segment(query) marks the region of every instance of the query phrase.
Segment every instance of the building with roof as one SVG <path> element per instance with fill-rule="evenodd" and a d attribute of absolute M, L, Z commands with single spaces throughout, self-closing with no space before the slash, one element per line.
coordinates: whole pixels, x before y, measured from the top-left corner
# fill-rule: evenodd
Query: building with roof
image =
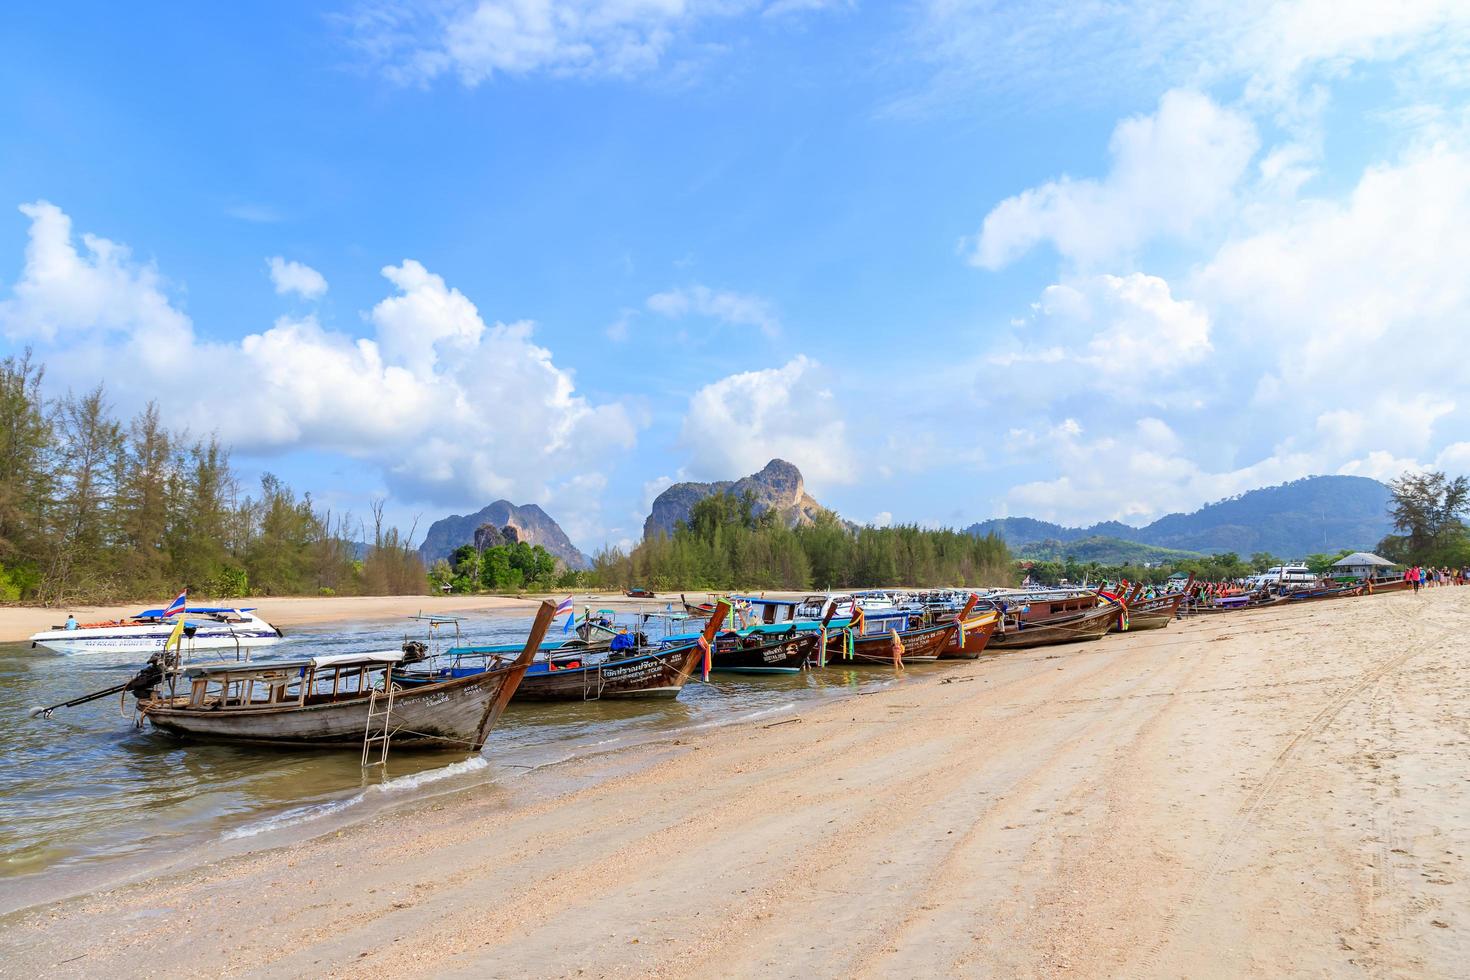
<path fill-rule="evenodd" d="M 1331 566 L 1331 573 L 1335 576 L 1351 576 L 1359 578 L 1366 578 L 1373 575 L 1381 575 L 1394 571 L 1398 566 L 1393 562 L 1371 553 L 1357 552 L 1340 559 Z"/>

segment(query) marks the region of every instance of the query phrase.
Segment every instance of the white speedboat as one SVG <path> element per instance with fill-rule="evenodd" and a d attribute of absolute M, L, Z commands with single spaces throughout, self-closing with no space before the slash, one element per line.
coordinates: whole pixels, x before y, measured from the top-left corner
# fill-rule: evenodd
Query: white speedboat
<path fill-rule="evenodd" d="M 161 650 L 174 629 L 178 616 L 166 616 L 164 609 L 149 609 L 129 618 L 115 621 L 83 624 L 73 629 L 58 627 L 35 634 L 29 638 L 33 647 L 40 646 L 59 653 L 137 653 L 145 660 L 149 654 Z M 280 641 L 283 635 L 280 630 L 253 614 L 253 608 L 187 607 L 183 612 L 184 628 L 181 646 L 185 651 L 208 650 L 242 650 L 272 645 Z"/>

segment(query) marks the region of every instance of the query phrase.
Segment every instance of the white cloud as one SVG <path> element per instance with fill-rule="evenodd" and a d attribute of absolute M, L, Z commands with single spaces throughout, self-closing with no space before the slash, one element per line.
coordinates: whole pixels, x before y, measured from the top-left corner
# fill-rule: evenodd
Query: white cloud
<path fill-rule="evenodd" d="M 986 396 L 991 402 L 1009 405 L 1047 405 L 1061 392 L 1074 396 L 1092 393 L 1134 402 L 1187 403 L 1197 399 L 1196 382 L 1187 372 L 1208 359 L 1212 352 L 1210 318 L 1199 304 L 1175 297 L 1167 281 L 1141 272 L 1123 276 L 1101 275 L 1075 278 L 1048 286 L 1006 343 L 985 355 Z"/>
<path fill-rule="evenodd" d="M 1247 100 L 1290 119 L 1319 107 L 1321 87 L 1361 63 L 1393 64 L 1396 84 L 1434 90 L 1463 79 L 1463 47 L 1470 38 L 1470 8 L 1460 0 L 1405 0 L 1387 7 L 1379 0 L 1127 0 L 1105 3 L 1077 3 L 1072 0 L 1035 0 L 1026 4 L 1000 5 L 982 0 L 925 0 L 909 45 L 937 69 L 924 90 L 897 99 L 894 109 L 921 107 L 979 90 L 1026 93 L 1028 98 L 1093 99 L 1101 93 L 1131 92 L 1160 85 L 1243 84 Z"/>
<path fill-rule="evenodd" d="M 756 327 L 769 337 L 780 333 L 780 321 L 770 303 L 757 296 L 722 290 L 715 290 L 700 284 L 675 288 L 652 295 L 645 302 L 650 311 L 670 319 L 680 319 L 691 314 L 717 320 L 728 325 Z"/>
<path fill-rule="evenodd" d="M 845 424 L 830 392 L 823 383 L 820 365 L 800 354 L 782 367 L 733 374 L 701 388 L 692 395 L 680 438 L 690 455 L 689 471 L 697 479 L 734 479 L 756 471 L 776 456 L 794 463 L 812 486 L 849 482 L 854 473 Z"/>
<path fill-rule="evenodd" d="M 112 332 L 129 336 L 138 350 L 154 349 L 164 358 L 193 335 L 189 318 L 171 306 L 164 292 L 164 282 L 154 265 L 133 262 L 129 248 L 91 234 L 82 235 L 83 251 L 79 251 L 72 239 L 71 218 L 50 202 L 38 201 L 18 209 L 32 221 L 25 253 L 25 273 L 13 284 L 11 297 L 0 302 L 0 328 L 10 339 L 47 341 L 68 335 Z"/>
<path fill-rule="evenodd" d="M 893 521 L 893 516 L 891 512 L 887 511 L 881 511 L 874 516 L 869 523 L 871 527 L 886 528 L 891 526 Z"/>
<path fill-rule="evenodd" d="M 471 88 L 498 76 L 634 76 L 651 71 L 668 59 L 674 46 L 693 41 L 701 27 L 712 22 L 727 22 L 756 11 L 778 16 L 841 6 L 828 0 L 776 0 L 768 5 L 755 0 L 453 0 L 447 3 L 416 6 L 391 2 L 365 2 L 346 18 L 351 42 L 396 81 L 422 84 L 444 75 L 452 75 Z"/>
<path fill-rule="evenodd" d="M 572 527 L 591 528 L 602 486 L 600 469 L 609 452 L 629 449 L 635 441 L 635 426 L 621 404 L 594 405 L 575 393 L 574 377 L 533 341 L 529 322 L 485 324 L 470 300 L 412 259 L 382 271 L 397 290 L 369 312 L 374 337 L 357 337 L 325 328 L 315 317 L 281 318 L 268 329 L 231 343 L 198 338 L 190 319 L 169 302 L 156 269 L 133 261 L 125 247 L 88 234 L 80 253 L 71 239 L 69 218 L 57 208 L 43 202 L 21 208 L 32 221 L 24 268 L 9 297 L 0 303 L 0 328 L 11 338 L 41 341 L 54 376 L 88 385 L 103 377 L 121 406 L 157 398 L 174 425 L 186 424 L 196 433 L 215 431 L 241 452 L 264 453 L 301 449 L 334 450 L 375 464 L 398 499 L 476 507 L 500 495 L 521 502 L 565 505 L 557 517 Z M 179 383 L 183 365 L 209 384 Z"/>
<path fill-rule="evenodd" d="M 1061 177 L 1000 202 L 987 216 L 969 259 L 987 269 L 1000 269 L 1042 242 L 1050 242 L 1060 254 L 1084 266 L 1133 252 L 1158 235 L 1183 238 L 1227 206 L 1259 143 L 1251 119 L 1196 92 L 1177 90 L 1165 93 L 1155 115 L 1125 119 L 1116 126 L 1110 144 L 1112 168 L 1102 180 Z"/>
<path fill-rule="evenodd" d="M 1086 524 L 1101 520 L 1119 520 L 1139 526 L 1175 510 L 1185 510 L 1247 490 L 1313 473 L 1311 457 L 1293 453 L 1285 447 L 1255 464 L 1211 472 L 1181 453 L 1181 440 L 1164 421 L 1145 416 L 1123 431 L 1088 438 L 1076 423 L 1053 428 L 1045 441 L 1046 454 L 1059 476 L 1023 483 L 1011 488 L 1006 499 L 1009 512 L 1072 524 Z"/>
<path fill-rule="evenodd" d="M 307 300 L 313 300 L 319 298 L 326 293 L 328 286 L 324 277 L 316 270 L 304 264 L 294 261 L 289 261 L 279 256 L 274 256 L 267 259 L 271 280 L 278 295 L 286 295 L 294 293 Z"/>

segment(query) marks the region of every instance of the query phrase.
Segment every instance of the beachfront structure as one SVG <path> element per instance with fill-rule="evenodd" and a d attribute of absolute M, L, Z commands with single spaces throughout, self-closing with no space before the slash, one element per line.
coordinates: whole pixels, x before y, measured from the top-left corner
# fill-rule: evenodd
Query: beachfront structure
<path fill-rule="evenodd" d="M 1332 574 L 1336 576 L 1351 576 L 1359 578 L 1365 578 L 1376 575 L 1380 576 L 1388 573 L 1397 567 L 1393 562 L 1371 553 L 1358 552 L 1347 556 L 1334 563 L 1331 567 Z"/>

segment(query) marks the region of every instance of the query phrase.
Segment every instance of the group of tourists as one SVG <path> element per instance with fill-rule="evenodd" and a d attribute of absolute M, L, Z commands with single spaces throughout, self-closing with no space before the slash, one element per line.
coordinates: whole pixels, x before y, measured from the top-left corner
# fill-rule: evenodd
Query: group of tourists
<path fill-rule="evenodd" d="M 1418 592 L 1420 588 L 1454 585 L 1463 585 L 1470 581 L 1470 568 L 1426 567 L 1415 564 L 1405 572 L 1404 577 L 1412 586 L 1414 591 Z"/>

